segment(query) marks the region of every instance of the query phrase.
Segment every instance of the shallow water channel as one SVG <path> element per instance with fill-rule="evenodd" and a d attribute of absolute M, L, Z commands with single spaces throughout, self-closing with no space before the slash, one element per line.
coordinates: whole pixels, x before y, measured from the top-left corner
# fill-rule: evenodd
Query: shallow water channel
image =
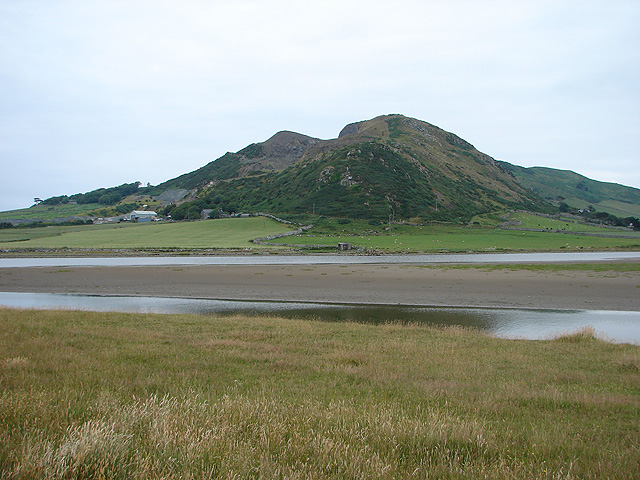
<path fill-rule="evenodd" d="M 640 312 L 577 310 L 566 311 L 558 310 L 463 308 L 380 306 L 369 306 L 313 303 L 261 302 L 174 298 L 130 296 L 96 296 L 61 294 L 21 293 L 0 293 L 0 306 L 23 308 L 48 309 L 54 308 L 96 311 L 112 311 L 136 313 L 219 315 L 246 314 L 275 315 L 287 318 L 311 318 L 323 321 L 351 321 L 374 324 L 390 322 L 418 323 L 442 326 L 456 325 L 474 328 L 502 338 L 545 339 L 590 326 L 602 337 L 615 342 L 640 344 Z"/>
<path fill-rule="evenodd" d="M 640 252 L 605 252 L 551 252 L 529 253 L 490 253 L 444 254 L 368 255 L 338 254 L 300 255 L 281 255 L 277 254 L 261 255 L 252 254 L 227 256 L 132 256 L 110 257 L 32 257 L 0 258 L 0 268 L 53 267 L 88 266 L 148 266 L 199 265 L 314 265 L 325 264 L 339 265 L 362 264 L 444 264 L 448 263 L 467 264 L 490 263 L 494 264 L 507 263 L 524 263 L 535 262 L 544 263 L 633 260 L 640 260 Z"/>

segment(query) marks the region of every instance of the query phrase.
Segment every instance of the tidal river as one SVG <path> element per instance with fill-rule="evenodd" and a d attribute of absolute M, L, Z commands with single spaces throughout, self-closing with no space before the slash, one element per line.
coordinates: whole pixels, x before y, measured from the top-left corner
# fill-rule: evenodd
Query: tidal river
<path fill-rule="evenodd" d="M 414 307 L 386 306 L 365 306 L 338 304 L 280 302 L 257 302 L 130 296 L 100 296 L 33 293 L 0 293 L 0 305 L 18 308 L 50 309 L 54 308 L 97 311 L 110 311 L 142 313 L 217 315 L 244 314 L 275 315 L 287 318 L 307 318 L 325 321 L 350 321 L 375 324 L 388 322 L 419 323 L 442 326 L 456 325 L 474 328 L 504 338 L 537 340 L 550 338 L 587 327 L 593 327 L 600 336 L 615 342 L 640 344 L 640 312 L 588 310 L 560 310 L 514 309 Z"/>
<path fill-rule="evenodd" d="M 449 254 L 385 255 L 355 255 L 351 254 L 315 255 L 254 255 L 216 256 L 158 256 L 136 257 L 93 257 L 89 258 L 67 257 L 23 258 L 0 258 L 0 268 L 49 267 L 93 266 L 160 266 L 197 265 L 323 265 L 335 264 L 342 265 L 373 264 L 443 264 L 450 263 L 463 264 L 486 263 L 527 263 L 532 262 L 547 263 L 634 260 L 640 260 L 640 252 L 568 252 L 566 253 L 509 253 Z"/>

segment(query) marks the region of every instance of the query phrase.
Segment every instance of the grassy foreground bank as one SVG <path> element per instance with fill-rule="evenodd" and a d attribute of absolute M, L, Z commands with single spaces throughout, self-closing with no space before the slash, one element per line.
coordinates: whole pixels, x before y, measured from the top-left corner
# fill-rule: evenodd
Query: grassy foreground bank
<path fill-rule="evenodd" d="M 635 478 L 640 468 L 640 346 L 607 344 L 587 332 L 548 341 L 509 341 L 457 328 L 437 329 L 421 326 L 339 324 L 271 318 L 186 316 L 0 309 L 0 478 L 528 478 Z"/>

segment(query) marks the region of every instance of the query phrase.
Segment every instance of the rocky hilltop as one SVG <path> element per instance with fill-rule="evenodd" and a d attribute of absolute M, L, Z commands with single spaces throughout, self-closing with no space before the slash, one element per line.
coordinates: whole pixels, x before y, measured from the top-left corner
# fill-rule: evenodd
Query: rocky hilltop
<path fill-rule="evenodd" d="M 405 219 L 416 217 L 439 220 L 468 219 L 476 214 L 503 208 L 523 208 L 543 210 L 552 208 L 534 193 L 522 187 L 508 170 L 461 138 L 426 122 L 399 115 L 387 115 L 347 125 L 335 139 L 323 140 L 292 132 L 279 132 L 265 142 L 252 144 L 235 153 L 229 153 L 197 170 L 168 181 L 155 188 L 155 193 L 169 189 L 180 188 L 198 191 L 196 198 L 173 212 L 179 215 L 202 208 L 219 209 L 225 211 L 266 211 L 283 214 L 311 213 L 358 218 Z"/>

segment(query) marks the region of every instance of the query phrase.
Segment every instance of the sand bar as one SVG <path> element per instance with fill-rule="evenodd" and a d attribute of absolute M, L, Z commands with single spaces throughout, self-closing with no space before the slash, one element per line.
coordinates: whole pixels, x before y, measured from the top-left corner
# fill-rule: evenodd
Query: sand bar
<path fill-rule="evenodd" d="M 103 295 L 130 295 L 216 299 L 289 301 L 367 304 L 533 308 L 640 311 L 640 272 L 597 272 L 588 270 L 532 271 L 523 269 L 451 268 L 440 266 L 390 265 L 235 265 L 124 267 L 41 267 L 0 269 L 0 292 L 60 293 Z"/>

